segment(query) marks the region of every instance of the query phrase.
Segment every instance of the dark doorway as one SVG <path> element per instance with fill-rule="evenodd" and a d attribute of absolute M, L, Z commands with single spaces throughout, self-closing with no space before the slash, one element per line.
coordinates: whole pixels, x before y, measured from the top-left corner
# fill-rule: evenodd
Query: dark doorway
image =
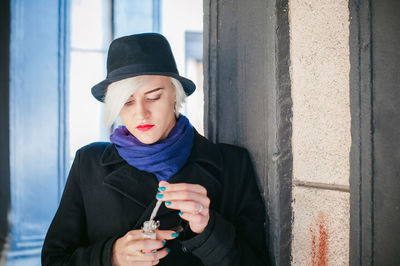
<path fill-rule="evenodd" d="M 9 157 L 9 98 L 9 51 L 10 29 L 10 5 L 9 1 L 2 1 L 0 5 L 0 59 L 0 119 L 0 144 L 0 203 L 0 257 L 4 247 L 9 229 L 8 222 L 8 215 L 10 204 L 10 180 Z"/>

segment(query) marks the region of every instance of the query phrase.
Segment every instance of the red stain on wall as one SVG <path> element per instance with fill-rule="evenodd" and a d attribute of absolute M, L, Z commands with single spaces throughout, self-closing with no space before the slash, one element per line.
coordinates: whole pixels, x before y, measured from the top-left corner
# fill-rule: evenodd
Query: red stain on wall
<path fill-rule="evenodd" d="M 328 260 L 327 256 L 328 250 L 328 232 L 324 216 L 323 214 L 319 214 L 314 225 L 310 227 L 311 239 L 311 250 L 312 266 L 328 266 Z M 316 226 L 317 230 L 313 230 Z M 318 237 L 318 242 L 317 240 Z"/>
<path fill-rule="evenodd" d="M 312 227 L 310 227 L 310 231 L 312 239 L 311 257 L 312 259 L 312 266 L 318 265 L 317 264 L 317 258 L 316 241 L 316 235 Z"/>

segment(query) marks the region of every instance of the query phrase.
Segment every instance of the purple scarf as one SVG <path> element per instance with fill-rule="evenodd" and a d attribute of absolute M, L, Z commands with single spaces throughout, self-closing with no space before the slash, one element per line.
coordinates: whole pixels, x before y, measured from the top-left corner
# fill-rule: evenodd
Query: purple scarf
<path fill-rule="evenodd" d="M 184 116 L 180 114 L 176 123 L 176 124 L 169 134 L 167 138 L 153 144 L 143 144 L 135 137 L 123 126 L 116 128 L 110 137 L 111 142 L 114 143 L 119 155 L 132 166 L 133 166 L 140 170 L 152 173 L 157 177 L 158 181 L 166 181 L 179 171 L 185 164 L 192 150 L 194 134 L 194 130 L 188 119 Z"/>

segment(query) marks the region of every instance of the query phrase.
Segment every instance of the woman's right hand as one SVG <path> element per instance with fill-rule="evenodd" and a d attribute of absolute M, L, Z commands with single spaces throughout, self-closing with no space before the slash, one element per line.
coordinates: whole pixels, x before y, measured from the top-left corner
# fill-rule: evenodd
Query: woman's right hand
<path fill-rule="evenodd" d="M 156 230 L 156 239 L 143 239 L 142 234 L 142 230 L 132 230 L 127 233 L 122 237 L 116 240 L 113 246 L 112 255 L 112 266 L 139 265 L 157 265 L 161 259 L 168 255 L 169 249 L 163 247 L 165 246 L 166 240 L 170 240 L 175 238 L 175 231 L 167 230 Z M 144 254 L 142 250 L 158 250 L 157 252 L 148 254 Z"/>

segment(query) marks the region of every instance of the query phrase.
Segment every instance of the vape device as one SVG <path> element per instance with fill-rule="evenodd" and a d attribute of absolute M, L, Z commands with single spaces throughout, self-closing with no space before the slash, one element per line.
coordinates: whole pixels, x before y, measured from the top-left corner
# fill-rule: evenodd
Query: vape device
<path fill-rule="evenodd" d="M 144 222 L 142 228 L 142 238 L 145 239 L 156 239 L 156 231 L 159 227 L 161 222 L 153 220 L 155 219 L 156 214 L 162 203 L 163 202 L 158 200 L 155 207 L 152 212 L 150 218 L 150 220 Z M 142 250 L 142 253 L 147 254 L 151 254 L 157 252 L 157 250 Z"/>

